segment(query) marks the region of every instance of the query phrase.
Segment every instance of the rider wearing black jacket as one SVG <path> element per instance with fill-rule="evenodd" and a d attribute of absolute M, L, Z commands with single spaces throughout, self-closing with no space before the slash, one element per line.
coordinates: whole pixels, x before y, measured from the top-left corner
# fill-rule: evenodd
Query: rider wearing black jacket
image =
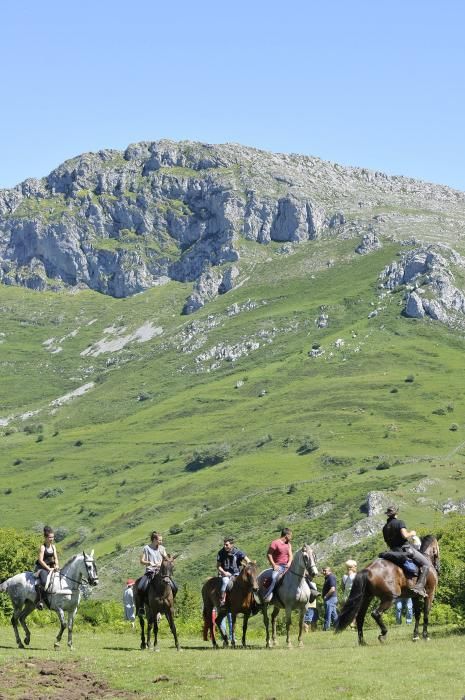
<path fill-rule="evenodd" d="M 411 591 L 423 597 L 427 597 L 425 586 L 430 567 L 430 560 L 417 549 L 409 543 L 408 539 L 412 537 L 416 536 L 416 532 L 407 530 L 405 522 L 397 518 L 398 509 L 394 506 L 390 506 L 385 513 L 388 517 L 387 521 L 383 528 L 383 536 L 386 543 L 392 552 L 399 552 L 404 554 L 415 562 L 419 567 L 417 582 Z"/>

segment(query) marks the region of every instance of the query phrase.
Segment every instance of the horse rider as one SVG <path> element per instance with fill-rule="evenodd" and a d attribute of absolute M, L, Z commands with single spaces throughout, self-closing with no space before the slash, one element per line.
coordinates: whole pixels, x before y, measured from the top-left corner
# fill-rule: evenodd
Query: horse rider
<path fill-rule="evenodd" d="M 423 597 L 427 597 L 425 586 L 430 567 L 430 562 L 426 556 L 421 553 L 417 547 L 409 543 L 409 538 L 416 538 L 416 531 L 412 530 L 407 530 L 405 522 L 397 518 L 398 508 L 395 506 L 391 506 L 386 509 L 387 521 L 383 528 L 383 536 L 386 543 L 392 552 L 399 552 L 412 559 L 419 568 L 417 582 L 411 591 Z"/>
<path fill-rule="evenodd" d="M 39 550 L 38 558 L 36 562 L 35 571 L 37 578 L 37 583 L 35 584 L 36 596 L 35 604 L 38 610 L 42 610 L 45 590 L 48 576 L 53 571 L 57 571 L 59 567 L 58 557 L 54 541 L 55 536 L 52 528 L 46 525 L 43 530 L 44 541 Z"/>
<path fill-rule="evenodd" d="M 226 593 L 227 589 L 232 583 L 235 577 L 239 575 L 240 571 L 240 567 L 242 563 L 249 563 L 249 559 L 246 554 L 235 546 L 233 537 L 226 537 L 223 546 L 219 551 L 217 555 L 217 566 L 218 574 L 221 578 L 220 602 L 220 606 L 224 606 L 226 601 Z"/>
<path fill-rule="evenodd" d="M 293 556 L 291 543 L 292 537 L 292 531 L 287 527 L 282 529 L 280 538 L 272 541 L 268 549 L 267 556 L 273 570 L 271 576 L 271 583 L 264 595 L 264 602 L 267 603 L 271 602 L 274 589 L 278 580 L 289 568 L 292 562 Z"/>
<path fill-rule="evenodd" d="M 161 534 L 156 531 L 152 531 L 150 538 L 150 544 L 146 544 L 143 549 L 140 559 L 140 563 L 146 567 L 144 575 L 140 579 L 137 587 L 139 591 L 144 597 L 149 584 L 153 577 L 159 570 L 164 559 L 169 559 L 165 548 L 163 545 L 163 538 Z M 172 578 L 170 578 L 170 584 L 173 591 L 173 598 L 176 594 L 178 589 Z M 144 614 L 142 610 L 137 614 Z"/>

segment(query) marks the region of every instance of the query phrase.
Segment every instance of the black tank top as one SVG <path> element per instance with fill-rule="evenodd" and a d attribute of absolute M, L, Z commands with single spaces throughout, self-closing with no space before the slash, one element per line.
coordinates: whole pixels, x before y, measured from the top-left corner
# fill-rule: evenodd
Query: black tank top
<path fill-rule="evenodd" d="M 55 566 L 55 552 L 53 544 L 49 547 L 44 547 L 44 551 L 43 560 L 47 566 L 51 567 L 51 568 Z"/>

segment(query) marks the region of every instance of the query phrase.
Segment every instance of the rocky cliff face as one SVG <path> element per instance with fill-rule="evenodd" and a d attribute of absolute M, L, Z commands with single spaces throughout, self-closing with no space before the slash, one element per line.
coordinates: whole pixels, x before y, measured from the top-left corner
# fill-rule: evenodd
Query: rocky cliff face
<path fill-rule="evenodd" d="M 85 154 L 62 164 L 45 179 L 27 180 L 11 190 L 0 190 L 0 283 L 22 285 L 39 290 L 79 285 L 121 298 L 170 280 L 194 282 L 193 291 L 183 310 L 192 313 L 210 299 L 233 288 L 239 276 L 240 240 L 245 239 L 262 244 L 278 241 L 299 243 L 326 235 L 365 236 L 359 252 L 365 253 L 379 246 L 379 235 L 423 234 L 426 239 L 443 235 L 457 239 L 465 222 L 465 195 L 448 188 L 354 168 L 346 168 L 310 157 L 274 154 L 234 145 L 213 146 L 199 143 L 163 141 L 131 145 L 124 152 L 109 150 Z"/>

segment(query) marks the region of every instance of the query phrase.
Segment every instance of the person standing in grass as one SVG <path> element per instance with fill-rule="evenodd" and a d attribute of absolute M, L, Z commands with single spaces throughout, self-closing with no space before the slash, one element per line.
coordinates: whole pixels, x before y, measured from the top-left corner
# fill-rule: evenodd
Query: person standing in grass
<path fill-rule="evenodd" d="M 126 587 L 123 593 L 123 599 L 124 615 L 125 619 L 131 623 L 131 627 L 134 628 L 135 618 L 134 598 L 133 593 L 133 588 L 135 581 L 134 579 L 127 579 Z"/>
<path fill-rule="evenodd" d="M 274 589 L 278 580 L 289 568 L 292 562 L 293 556 L 291 543 L 292 537 L 292 531 L 287 527 L 282 529 L 280 538 L 272 541 L 268 549 L 267 557 L 272 567 L 271 582 L 269 587 L 264 596 L 264 602 L 267 603 L 271 602 Z"/>
<path fill-rule="evenodd" d="M 349 598 L 353 583 L 354 580 L 357 573 L 357 562 L 352 559 L 348 559 L 345 563 L 346 569 L 346 573 L 342 577 L 342 591 L 343 603 Z"/>
<path fill-rule="evenodd" d="M 328 631 L 331 627 L 331 623 L 336 624 L 338 619 L 337 608 L 336 608 L 338 600 L 337 595 L 337 582 L 336 577 L 332 572 L 330 567 L 326 566 L 322 570 L 323 575 L 325 576 L 325 581 L 322 590 L 325 612 L 324 626 L 323 627 L 324 631 Z"/>

